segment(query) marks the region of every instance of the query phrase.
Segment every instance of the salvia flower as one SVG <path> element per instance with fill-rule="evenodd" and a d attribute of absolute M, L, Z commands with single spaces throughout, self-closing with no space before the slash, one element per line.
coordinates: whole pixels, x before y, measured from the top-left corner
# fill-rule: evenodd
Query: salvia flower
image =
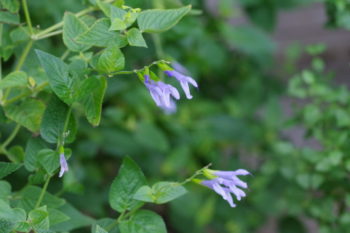
<path fill-rule="evenodd" d="M 156 82 L 150 79 L 149 75 L 145 75 L 144 77 L 145 79 L 144 83 L 157 106 L 158 106 L 165 110 L 170 109 L 174 109 L 174 104 L 176 110 L 176 106 L 174 102 L 173 104 L 172 97 L 176 99 L 180 99 L 180 95 L 177 89 L 171 85 L 160 81 Z"/>
<path fill-rule="evenodd" d="M 164 73 L 170 77 L 173 77 L 177 79 L 186 95 L 187 99 L 192 99 L 193 97 L 190 92 L 189 84 L 190 84 L 195 87 L 198 88 L 198 85 L 196 81 L 191 77 L 185 75 L 175 70 L 165 70 Z"/>
<path fill-rule="evenodd" d="M 64 153 L 60 153 L 60 168 L 59 177 L 62 177 L 66 171 L 67 173 L 69 169 L 68 166 Z"/>
<path fill-rule="evenodd" d="M 209 180 L 204 180 L 199 183 L 213 190 L 229 203 L 232 208 L 236 206 L 234 202 L 231 194 L 233 194 L 237 199 L 239 201 L 246 196 L 245 192 L 241 188 L 245 189 L 248 188 L 247 183 L 241 180 L 236 176 L 243 175 L 247 175 L 251 173 L 243 169 L 239 169 L 235 171 L 220 171 L 205 169 L 204 174 L 211 179 Z"/>

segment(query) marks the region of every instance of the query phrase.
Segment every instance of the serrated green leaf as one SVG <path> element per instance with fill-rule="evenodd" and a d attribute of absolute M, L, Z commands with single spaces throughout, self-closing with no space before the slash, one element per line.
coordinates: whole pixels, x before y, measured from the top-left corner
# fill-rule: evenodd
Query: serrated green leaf
<path fill-rule="evenodd" d="M 50 226 L 54 226 L 54 225 L 65 222 L 71 219 L 70 218 L 70 217 L 63 213 L 63 212 L 56 209 L 48 209 L 49 217 Z"/>
<path fill-rule="evenodd" d="M 94 126 L 95 126 L 99 125 L 101 117 L 102 107 L 103 100 L 107 85 L 107 82 L 105 77 L 97 77 L 93 76 L 83 81 L 81 88 L 82 93 L 80 95 L 79 102 L 83 105 L 86 116 L 89 122 Z"/>
<path fill-rule="evenodd" d="M 125 158 L 120 168 L 117 176 L 114 180 L 111 186 L 109 194 L 109 202 L 112 208 L 118 211 L 118 212 L 122 212 L 126 210 L 130 210 L 142 204 L 142 202 L 133 199 L 133 196 L 140 187 L 146 184 L 146 179 L 143 173 L 136 163 L 130 158 Z"/>
<path fill-rule="evenodd" d="M 72 88 L 74 80 L 69 77 L 68 66 L 59 58 L 45 52 L 36 49 L 36 53 L 42 66 L 46 72 L 49 84 L 52 89 L 59 98 L 63 101 L 69 105 L 73 102 L 73 97 L 74 89 Z"/>
<path fill-rule="evenodd" d="M 40 150 L 37 156 L 39 162 L 49 175 L 53 175 L 56 170 L 60 165 L 59 160 L 59 153 L 50 149 L 42 149 L 44 150 Z"/>
<path fill-rule="evenodd" d="M 120 224 L 120 229 L 121 233 L 165 233 L 167 232 L 165 224 L 163 220 L 160 216 L 153 212 L 148 210 L 141 210 L 136 213 L 130 220 L 126 221 L 122 221 Z"/>
<path fill-rule="evenodd" d="M 33 228 L 36 230 L 40 229 L 41 230 L 49 230 L 50 225 L 48 212 L 46 206 L 44 206 L 33 210 L 29 212 L 28 216 L 28 220 L 29 220 Z"/>
<path fill-rule="evenodd" d="M 0 11 L 0 23 L 11 24 L 19 24 L 20 22 L 19 15 L 15 13 L 13 13 L 6 11 Z"/>
<path fill-rule="evenodd" d="M 88 26 L 82 21 L 72 13 L 65 13 L 64 17 L 63 36 L 63 41 L 67 48 L 72 51 L 79 52 L 86 50 L 90 47 L 89 45 L 77 43 L 75 40 L 76 36 L 77 37 L 88 30 Z"/>
<path fill-rule="evenodd" d="M 57 140 L 62 137 L 63 134 L 65 134 L 65 143 L 69 143 L 74 141 L 77 130 L 76 123 L 74 116 L 74 114 L 70 113 L 69 121 L 66 132 L 63 132 L 66 119 L 69 112 L 69 107 L 53 95 L 50 100 L 48 104 L 47 108 L 44 114 L 40 130 L 41 135 L 44 140 L 50 143 L 57 143 Z"/>
<path fill-rule="evenodd" d="M 154 201 L 153 191 L 151 187 L 147 186 L 143 186 L 139 188 L 133 197 L 134 199 L 139 200 L 144 202 L 148 202 L 153 203 Z"/>
<path fill-rule="evenodd" d="M 40 138 L 39 137 L 37 138 L 30 138 L 27 143 L 25 150 L 24 164 L 25 168 L 29 171 L 33 171 L 37 168 L 37 164 L 38 156 L 37 158 L 38 152 L 42 149 L 47 148 L 47 146 L 45 142 Z"/>
<path fill-rule="evenodd" d="M 191 6 L 181 7 L 183 8 L 174 9 L 170 9 L 166 10 L 158 9 L 147 10 L 142 12 L 138 15 L 137 20 L 139 27 L 142 32 L 160 32 L 165 31 L 176 25 L 180 20 L 183 17 L 191 10 Z"/>
<path fill-rule="evenodd" d="M 143 47 L 147 47 L 147 45 L 144 39 L 140 30 L 136 28 L 131 28 L 133 29 L 128 30 L 126 36 L 127 34 L 127 39 L 130 45 L 133 46 Z"/>
<path fill-rule="evenodd" d="M 112 21 L 116 18 L 118 18 L 122 20 L 124 20 L 124 18 L 127 13 L 127 12 L 119 7 L 113 6 L 111 6 L 110 9 L 110 13 L 111 13 L 110 17 Z"/>
<path fill-rule="evenodd" d="M 125 59 L 123 54 L 120 50 L 118 46 L 114 45 L 115 46 L 110 46 L 104 50 L 100 57 L 99 58 L 97 64 L 97 70 L 102 73 L 110 73 L 123 69 L 125 64 Z"/>
<path fill-rule="evenodd" d="M 0 162 L 0 179 L 1 179 L 14 172 L 19 169 L 22 165 L 23 164 L 18 164 L 6 162 Z"/>
<path fill-rule="evenodd" d="M 89 29 L 89 30 L 77 37 L 76 40 L 79 43 L 85 44 L 91 46 L 103 47 L 107 47 L 111 45 L 117 45 L 120 49 L 120 47 L 124 47 L 127 43 L 125 36 L 123 36 L 118 32 L 113 31 L 109 31 L 110 26 L 110 20 L 106 18 L 104 18 L 97 20 Z"/>
<path fill-rule="evenodd" d="M 14 71 L 6 76 L 4 79 L 0 80 L 0 90 L 7 88 L 20 87 L 24 87 L 28 85 L 28 78 L 26 73 L 22 71 Z"/>
<path fill-rule="evenodd" d="M 33 132 L 38 132 L 40 127 L 40 125 L 44 111 L 45 111 L 45 105 L 41 101 L 33 99 L 27 99 L 22 102 L 18 104 L 17 103 L 9 105 L 4 108 L 6 116 L 17 123 Z"/>

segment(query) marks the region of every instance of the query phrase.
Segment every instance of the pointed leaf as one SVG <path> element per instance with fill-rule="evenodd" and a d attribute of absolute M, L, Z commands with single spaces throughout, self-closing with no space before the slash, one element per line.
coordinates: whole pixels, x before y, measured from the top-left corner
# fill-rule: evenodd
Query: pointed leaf
<path fill-rule="evenodd" d="M 26 73 L 22 71 L 14 71 L 6 76 L 4 79 L 0 80 L 0 90 L 7 88 L 20 87 L 24 87 L 28 85 L 28 78 Z"/>
<path fill-rule="evenodd" d="M 64 18 L 63 35 L 63 39 L 64 43 L 67 47 L 69 50 L 77 52 L 83 51 L 89 48 L 90 46 L 76 42 L 75 38 L 88 30 L 88 26 L 82 21 L 72 13 L 65 13 Z"/>
<path fill-rule="evenodd" d="M 0 179 L 1 179 L 14 172 L 19 169 L 22 165 L 23 164 L 19 164 L 4 162 L 0 162 Z"/>
<path fill-rule="evenodd" d="M 154 212 L 146 210 L 141 210 L 136 213 L 130 220 L 126 221 L 122 221 L 120 224 L 120 229 L 121 233 L 167 233 L 166 227 L 164 222 L 162 218 Z"/>
<path fill-rule="evenodd" d="M 125 64 L 125 59 L 123 54 L 120 50 L 118 46 L 114 45 L 109 47 L 105 49 L 99 58 L 97 64 L 97 70 L 102 73 L 110 73 L 123 69 Z"/>
<path fill-rule="evenodd" d="M 143 47 L 147 47 L 147 45 L 144 39 L 140 30 L 136 28 L 131 28 L 133 29 L 128 30 L 127 35 L 127 39 L 130 45 L 133 46 Z"/>

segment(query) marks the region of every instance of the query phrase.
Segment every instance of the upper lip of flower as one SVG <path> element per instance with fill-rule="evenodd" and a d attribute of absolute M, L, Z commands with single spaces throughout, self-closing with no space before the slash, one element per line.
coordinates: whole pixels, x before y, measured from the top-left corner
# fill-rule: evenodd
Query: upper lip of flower
<path fill-rule="evenodd" d="M 182 88 L 186 95 L 187 99 L 192 99 L 193 97 L 190 92 L 189 87 L 189 83 L 195 87 L 198 88 L 198 85 L 196 81 L 192 78 L 188 76 L 184 75 L 179 72 L 175 70 L 167 70 L 163 72 L 170 77 L 174 77 L 179 81 Z"/>
<path fill-rule="evenodd" d="M 62 177 L 64 173 L 68 171 L 69 169 L 64 153 L 61 153 L 60 156 L 60 163 L 61 169 L 60 167 L 59 177 Z"/>

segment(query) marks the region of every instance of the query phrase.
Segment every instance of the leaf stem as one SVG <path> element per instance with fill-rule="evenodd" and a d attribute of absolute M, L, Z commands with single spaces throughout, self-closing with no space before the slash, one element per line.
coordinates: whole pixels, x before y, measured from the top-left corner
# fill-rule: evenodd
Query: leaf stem
<path fill-rule="evenodd" d="M 6 147 L 10 144 L 17 134 L 19 130 L 21 127 L 18 123 L 12 132 L 6 140 L 2 143 L 1 147 L 2 149 L 6 149 Z"/>
<path fill-rule="evenodd" d="M 123 220 L 123 219 L 125 215 L 126 211 L 122 212 L 116 220 L 106 227 L 106 230 L 109 231 L 113 229 L 116 225 L 118 225 L 121 220 Z"/>
<path fill-rule="evenodd" d="M 203 170 L 204 170 L 210 167 L 212 165 L 211 163 L 207 165 L 199 170 L 198 170 L 191 176 L 179 184 L 183 185 L 189 182 L 190 182 L 196 177 L 202 174 L 203 174 Z"/>
<path fill-rule="evenodd" d="M 15 71 L 19 71 L 22 67 L 33 45 L 33 41 L 31 39 L 27 44 L 21 55 L 21 56 L 15 68 Z"/>
<path fill-rule="evenodd" d="M 38 200 L 35 206 L 35 208 L 38 208 L 40 205 L 43 199 L 49 184 L 51 177 L 52 176 L 48 176 L 48 177 L 45 183 L 41 192 Z"/>
<path fill-rule="evenodd" d="M 32 91 L 23 92 L 23 93 L 16 96 L 8 100 L 3 103 L 3 106 L 5 106 L 12 103 L 17 101 L 24 97 L 26 97 L 36 92 L 40 91 L 48 85 L 48 82 L 44 82 L 38 86 Z"/>
<path fill-rule="evenodd" d="M 35 38 L 37 39 L 34 40 L 39 40 L 47 38 L 53 36 L 58 35 L 64 32 L 62 31 L 64 30 L 59 30 L 55 31 L 45 34 L 41 36 Z"/>
<path fill-rule="evenodd" d="M 26 0 L 22 0 L 22 4 L 26 20 L 27 24 L 29 28 L 30 35 L 33 35 L 33 30 L 31 21 L 29 12 L 27 2 Z"/>

